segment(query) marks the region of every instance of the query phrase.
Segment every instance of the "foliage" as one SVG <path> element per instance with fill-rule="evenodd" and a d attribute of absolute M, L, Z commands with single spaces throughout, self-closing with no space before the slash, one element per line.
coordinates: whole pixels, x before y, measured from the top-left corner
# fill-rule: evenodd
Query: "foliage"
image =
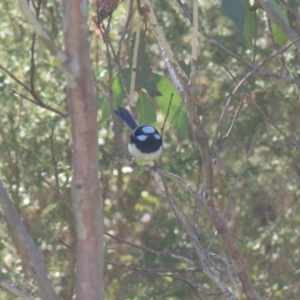
<path fill-rule="evenodd" d="M 249 64 L 256 65 L 291 40 L 276 25 L 266 26 L 263 9 L 249 10 L 250 2 L 237 1 L 244 12 L 237 21 L 237 13 L 230 9 L 230 1 L 209 1 L 199 1 L 199 28 L 209 34 L 210 38 L 198 34 L 199 43 L 195 91 L 198 113 L 204 123 L 209 139 L 212 156 L 216 158 L 214 169 L 214 194 L 217 207 L 221 214 L 225 210 L 225 219 L 246 262 L 251 281 L 264 299 L 296 299 L 299 293 L 300 267 L 299 237 L 300 219 L 299 195 L 300 187 L 299 143 L 300 129 L 299 125 L 300 105 L 299 81 L 292 84 L 292 78 L 299 78 L 299 56 L 292 47 L 274 57 L 263 66 L 265 73 L 255 73 L 232 99 L 220 128 L 220 133 L 216 135 L 219 119 L 227 100 L 239 81 L 250 71 Z M 0 4 L 3 14 L 1 23 L 0 72 L 1 107 L 0 116 L 0 175 L 26 226 L 42 254 L 55 287 L 63 299 L 71 299 L 74 283 L 75 253 L 58 240 L 75 247 L 76 238 L 71 206 L 70 185 L 72 174 L 71 130 L 68 119 L 30 102 L 32 95 L 17 83 L 16 79 L 35 92 L 44 103 L 63 113 L 67 113 L 66 81 L 58 65 L 38 39 L 33 43 L 34 36 L 17 6 L 10 1 L 4 0 Z M 189 238 L 177 222 L 167 202 L 158 193 L 152 173 L 132 169 L 113 160 L 111 156 L 99 154 L 100 182 L 105 228 L 107 232 L 123 240 L 155 250 L 180 255 L 200 263 Z M 181 271 L 189 266 L 186 262 L 133 247 L 107 236 L 105 240 L 105 299 L 218 299 L 220 291 L 201 271 Z M 200 191 L 203 184 L 202 159 L 188 123 L 185 107 L 169 76 L 151 27 L 145 33 L 142 58 L 149 68 L 140 70 L 139 100 L 136 108 L 140 123 L 155 123 L 156 128 L 162 128 L 170 101 L 170 96 L 163 98 L 164 93 L 175 94 L 164 130 L 164 151 L 161 164 L 162 168 L 178 175 Z M 111 98 L 116 105 L 127 105 L 126 96 L 118 68 L 120 68 L 129 88 L 130 74 L 129 70 L 133 39 L 137 24 L 137 10 L 134 3 L 133 16 L 123 43 L 119 43 L 127 16 L 129 1 L 124 1 L 115 10 L 110 21 L 109 41 L 116 54 L 120 50 L 120 67 L 116 64 L 111 51 L 109 56 L 100 31 L 95 24 L 95 5 L 90 5 L 89 37 L 99 111 L 99 144 L 115 157 L 123 157 L 123 152 L 114 133 L 108 92 L 112 88 Z M 152 1 L 158 22 L 178 60 L 190 67 L 191 57 L 191 24 L 176 0 L 160 1 Z M 0 232 L 1 277 L 19 285 L 35 299 L 38 295 L 35 285 L 26 265 L 18 255 L 5 225 L 1 221 Z M 58 45 L 62 45 L 62 9 L 59 1 L 51 0 L 41 4 L 40 21 Z M 167 179 L 169 188 L 192 223 L 196 205 L 195 200 L 173 180 Z M 197 233 L 204 248 L 208 247 L 216 231 L 201 206 Z M 280 17 L 293 27 L 296 17 L 280 3 L 273 0 L 272 4 Z M 229 259 L 221 239 L 217 238 L 210 251 Z M 122 139 L 126 144 L 129 132 L 118 124 Z M 0 290 L 0 299 L 12 299 L 8 291 Z M 219 269 L 226 270 L 224 262 L 213 259 Z M 290 1 L 295 10 L 299 11 L 300 5 L 297 1 Z M 239 299 L 245 299 L 243 292 L 238 288 Z M 188 12 L 192 11 L 189 1 L 185 1 Z M 145 85 L 151 76 L 150 91 Z M 58 179 L 60 192 L 54 190 Z M 199 284 L 197 293 L 191 283 Z M 229 281 L 224 274 L 222 279 L 229 285 Z M 229 51 L 239 56 L 237 60 Z M 163 95 L 158 95 L 154 87 Z"/>

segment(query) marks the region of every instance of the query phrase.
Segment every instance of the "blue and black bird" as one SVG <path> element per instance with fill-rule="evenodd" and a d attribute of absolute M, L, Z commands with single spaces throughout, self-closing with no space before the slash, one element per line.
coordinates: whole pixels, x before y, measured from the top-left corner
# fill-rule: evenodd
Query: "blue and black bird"
<path fill-rule="evenodd" d="M 163 148 L 162 142 L 162 138 L 157 129 L 150 125 L 137 126 L 138 125 L 131 114 L 125 107 L 120 107 L 113 112 L 132 130 L 132 132 L 128 146 L 128 150 L 131 155 L 137 160 L 150 161 L 158 159 L 162 152 Z"/>

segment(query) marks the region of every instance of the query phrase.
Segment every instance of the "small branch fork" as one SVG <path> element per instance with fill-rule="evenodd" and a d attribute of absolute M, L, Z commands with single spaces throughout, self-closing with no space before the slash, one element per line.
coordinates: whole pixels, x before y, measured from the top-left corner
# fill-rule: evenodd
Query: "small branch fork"
<path fill-rule="evenodd" d="M 66 119 L 67 118 L 67 114 L 62 112 L 57 109 L 50 106 L 43 102 L 37 94 L 32 88 L 34 89 L 34 85 L 31 81 L 31 88 L 28 87 L 21 81 L 11 73 L 8 69 L 1 65 L 0 64 L 0 69 L 1 69 L 16 82 L 26 91 L 30 94 L 32 98 L 27 97 L 27 96 L 20 92 L 10 87 L 10 91 L 16 95 L 33 103 L 41 107 L 58 115 Z"/>
<path fill-rule="evenodd" d="M 45 109 L 55 113 L 59 115 L 64 118 L 66 118 L 67 114 L 56 109 L 44 103 L 39 96 L 36 91 L 34 82 L 35 72 L 35 53 L 36 35 L 40 39 L 52 55 L 56 57 L 63 70 L 66 77 L 69 82 L 74 80 L 74 76 L 75 72 L 74 66 L 69 62 L 65 53 L 57 47 L 53 41 L 43 28 L 39 22 L 38 19 L 41 7 L 41 0 L 38 1 L 37 6 L 34 5 L 36 16 L 29 6 L 28 2 L 25 0 L 18 0 L 21 9 L 28 22 L 32 25 L 34 32 L 33 34 L 30 52 L 30 87 L 28 87 L 21 81 L 14 76 L 8 69 L 1 65 L 0 64 L 0 68 L 26 91 L 30 94 L 32 98 L 28 97 L 21 92 L 14 89 L 10 89 L 14 94 L 19 96 Z"/>

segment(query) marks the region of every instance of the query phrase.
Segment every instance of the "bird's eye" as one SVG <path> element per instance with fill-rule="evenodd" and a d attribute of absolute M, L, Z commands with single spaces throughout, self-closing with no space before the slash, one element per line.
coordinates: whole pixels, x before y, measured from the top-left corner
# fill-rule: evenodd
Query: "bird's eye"
<path fill-rule="evenodd" d="M 155 129 L 151 126 L 145 126 L 141 128 L 142 132 L 146 134 L 150 134 L 155 132 Z"/>

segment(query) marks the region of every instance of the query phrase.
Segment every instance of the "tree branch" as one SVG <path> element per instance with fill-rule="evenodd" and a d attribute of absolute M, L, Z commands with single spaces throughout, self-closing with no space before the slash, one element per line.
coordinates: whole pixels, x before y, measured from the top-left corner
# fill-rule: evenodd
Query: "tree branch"
<path fill-rule="evenodd" d="M 60 50 L 58 48 L 43 28 L 36 17 L 33 13 L 29 6 L 28 2 L 25 0 L 18 0 L 19 4 L 20 7 L 28 23 L 30 24 L 37 35 L 41 40 L 52 55 L 58 57 L 59 61 L 64 62 L 66 61 L 66 57 L 64 53 Z"/>
<path fill-rule="evenodd" d="M 242 57 L 233 52 L 215 39 L 212 35 L 208 34 L 203 28 L 199 26 L 198 29 L 201 34 L 218 47 L 218 48 L 237 60 L 246 66 L 252 69 L 255 67 L 252 63 L 250 63 L 242 58 Z M 259 69 L 258 72 L 259 73 L 263 75 L 268 77 L 272 77 L 280 79 L 283 79 L 291 83 L 298 84 L 300 83 L 300 80 L 298 79 L 291 78 L 282 74 L 273 72 L 263 69 Z M 178 3 L 191 23 L 192 25 L 192 16 L 191 14 L 181 0 L 177 0 Z"/>
<path fill-rule="evenodd" d="M 25 300 L 33 300 L 27 292 L 20 287 L 15 285 L 14 285 L 6 280 L 0 276 L 0 286 L 5 289 L 7 290 L 11 293 L 19 297 L 20 297 Z"/>
<path fill-rule="evenodd" d="M 163 57 L 172 81 L 180 94 L 186 106 L 190 123 L 194 137 L 195 137 L 203 162 L 204 181 L 203 188 L 203 197 L 197 198 L 202 201 L 211 221 L 220 235 L 227 250 L 234 262 L 234 265 L 246 295 L 247 299 L 252 300 L 260 299 L 260 297 L 253 287 L 248 275 L 245 264 L 241 255 L 235 244 L 234 237 L 228 229 L 224 221 L 215 207 L 213 193 L 214 189 L 213 174 L 213 166 L 209 148 L 208 137 L 202 122 L 199 117 L 195 98 L 193 97 L 187 82 L 185 76 L 181 76 L 172 52 L 170 52 L 170 47 L 165 48 L 165 41 L 160 40 L 162 37 L 159 33 L 157 22 L 151 22 L 154 26 L 153 30 L 157 33 L 156 37 Z M 221 289 L 226 296 L 230 296 L 227 293 L 227 287 L 215 277 L 213 273 L 209 272 L 209 267 L 204 266 L 204 271 Z M 202 255 L 196 240 L 191 231 L 187 231 L 194 244 L 196 250 L 203 264 Z M 171 199 L 169 201 L 175 213 L 179 212 L 178 218 L 183 217 L 180 221 L 184 229 L 188 229 L 188 224 L 184 224 L 186 219 L 179 209 L 177 212 L 173 207 Z M 149 15 L 154 14 L 154 13 L 151 7 Z M 147 3 L 150 7 L 150 1 L 146 0 Z M 235 295 L 231 293 L 230 297 L 235 297 Z M 155 16 L 151 19 L 155 20 Z"/>
<path fill-rule="evenodd" d="M 47 271 L 43 261 L 31 237 L 26 230 L 16 209 L 12 203 L 2 181 L 0 179 L 0 204 L 3 211 L 4 216 L 13 240 L 15 244 L 17 249 L 22 256 L 22 260 L 29 264 L 31 270 L 37 282 L 41 298 L 45 300 L 59 300 L 54 289 L 51 281 L 47 274 Z"/>
<path fill-rule="evenodd" d="M 291 41 L 295 41 L 294 42 L 297 48 L 298 52 L 300 52 L 300 42 L 299 37 L 296 32 L 283 21 L 277 14 L 273 8 L 269 0 L 258 0 L 260 4 L 263 8 L 265 11 L 267 15 L 271 20 L 273 22 L 284 32 Z"/>

